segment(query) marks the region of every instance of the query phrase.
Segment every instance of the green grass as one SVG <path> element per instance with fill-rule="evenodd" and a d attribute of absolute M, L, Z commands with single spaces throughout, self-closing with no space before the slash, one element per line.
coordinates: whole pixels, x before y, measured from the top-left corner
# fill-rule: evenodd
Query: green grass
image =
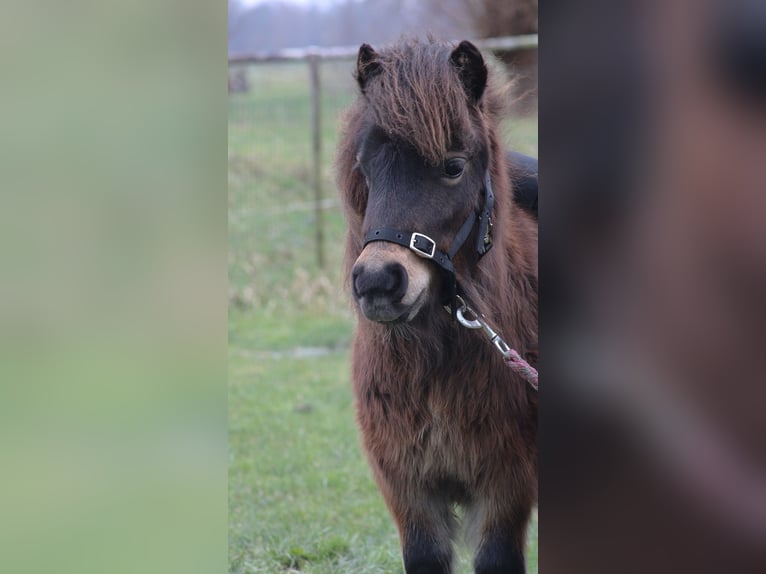
<path fill-rule="evenodd" d="M 337 202 L 324 211 L 327 264 L 323 270 L 316 266 L 312 201 L 308 72 L 304 64 L 252 66 L 248 71 L 252 91 L 229 97 L 229 481 L 229 573 L 400 573 L 402 569 L 397 534 L 367 467 L 357 439 L 349 379 L 348 350 L 354 324 L 342 287 L 341 265 L 344 222 Z M 351 102 L 354 90 L 349 61 L 322 66 L 322 174 L 325 197 L 336 198 L 331 163 L 337 142 L 339 112 Z M 511 122 L 503 132 L 514 149 L 536 155 L 537 121 L 533 118 Z M 537 521 L 531 527 L 527 552 L 530 572 L 537 572 Z M 459 572 L 470 572 L 470 557 L 461 550 Z"/>
<path fill-rule="evenodd" d="M 399 567 L 398 545 L 395 532 L 362 458 L 356 435 L 347 370 L 347 351 L 320 357 L 302 359 L 284 358 L 266 359 L 246 353 L 232 355 L 230 369 L 230 568 L 230 572 L 280 572 L 292 567 L 315 573 L 356 572 L 396 572 Z"/>

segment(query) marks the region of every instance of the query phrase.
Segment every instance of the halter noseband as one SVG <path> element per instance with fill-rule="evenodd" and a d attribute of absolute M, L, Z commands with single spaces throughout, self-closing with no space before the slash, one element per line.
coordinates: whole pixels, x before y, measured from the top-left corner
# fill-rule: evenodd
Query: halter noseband
<path fill-rule="evenodd" d="M 494 203 L 494 194 L 492 190 L 490 174 L 487 169 L 484 184 L 485 198 L 482 210 L 472 210 L 456 235 L 448 251 L 444 252 L 438 249 L 435 241 L 425 234 L 416 231 L 410 232 L 387 228 L 373 228 L 364 236 L 364 245 L 376 241 L 385 241 L 397 244 L 408 248 L 421 257 L 431 260 L 449 275 L 449 291 L 443 302 L 451 306 L 454 315 L 456 308 L 457 280 L 454 265 L 452 261 L 478 222 L 478 232 L 476 242 L 476 250 L 480 259 L 492 248 L 491 229 L 492 229 L 491 214 Z"/>

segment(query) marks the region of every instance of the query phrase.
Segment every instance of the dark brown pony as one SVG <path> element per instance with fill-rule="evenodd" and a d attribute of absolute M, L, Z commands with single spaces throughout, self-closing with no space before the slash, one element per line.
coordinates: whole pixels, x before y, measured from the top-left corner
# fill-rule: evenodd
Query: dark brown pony
<path fill-rule="evenodd" d="M 523 572 L 526 528 L 537 497 L 537 394 L 504 364 L 501 356 L 479 331 L 466 330 L 444 309 L 454 303 L 455 276 L 458 290 L 513 347 L 530 358 L 537 347 L 537 227 L 533 218 L 513 204 L 509 167 L 497 132 L 506 98 L 489 73 L 481 53 L 468 41 L 455 46 L 431 42 L 408 41 L 378 53 L 366 44 L 360 48 L 356 73 L 361 95 L 346 114 L 337 161 L 338 179 L 348 226 L 345 264 L 358 316 L 352 355 L 352 378 L 362 442 L 374 475 L 399 531 L 406 573 L 450 573 L 452 565 L 452 542 L 457 532 L 456 506 L 461 507 L 468 540 L 476 547 L 474 566 L 477 574 Z M 448 255 L 447 263 L 429 259 L 434 241 L 434 252 Z M 384 230 L 385 241 L 374 238 L 376 230 Z M 491 224 L 481 218 L 486 207 Z"/>

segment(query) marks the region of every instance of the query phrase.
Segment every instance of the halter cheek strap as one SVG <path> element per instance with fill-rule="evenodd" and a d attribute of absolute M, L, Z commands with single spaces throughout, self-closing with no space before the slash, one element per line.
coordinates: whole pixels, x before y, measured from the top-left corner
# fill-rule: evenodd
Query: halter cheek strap
<path fill-rule="evenodd" d="M 485 203 L 479 217 L 479 231 L 477 238 L 476 250 L 480 258 L 491 249 L 492 245 L 491 233 L 492 227 L 491 215 L 494 204 L 494 194 L 492 188 L 489 170 L 487 170 L 485 176 Z"/>
<path fill-rule="evenodd" d="M 384 241 L 398 244 L 412 250 L 416 255 L 431 260 L 447 273 L 450 277 L 449 292 L 445 298 L 445 304 L 449 304 L 453 310 L 453 315 L 456 308 L 456 296 L 457 292 L 456 273 L 452 260 L 465 242 L 478 221 L 478 230 L 476 242 L 476 249 L 479 259 L 492 248 L 491 232 L 492 228 L 491 215 L 494 203 L 494 198 L 489 171 L 487 170 L 484 183 L 485 199 L 483 208 L 478 212 L 472 210 L 457 233 L 448 251 L 444 252 L 438 249 L 435 241 L 424 233 L 403 231 L 389 228 L 373 228 L 364 236 L 364 245 L 376 241 Z"/>

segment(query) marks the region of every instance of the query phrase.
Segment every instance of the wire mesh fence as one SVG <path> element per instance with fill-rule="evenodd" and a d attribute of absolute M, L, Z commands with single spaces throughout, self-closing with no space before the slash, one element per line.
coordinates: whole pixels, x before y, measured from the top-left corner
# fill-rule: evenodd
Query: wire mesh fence
<path fill-rule="evenodd" d="M 238 303 L 260 305 L 286 297 L 300 301 L 308 291 L 320 289 L 323 284 L 340 284 L 335 280 L 340 264 L 343 223 L 335 187 L 332 165 L 337 140 L 340 112 L 351 103 L 354 95 L 351 60 L 321 62 L 318 118 L 312 119 L 310 70 L 305 61 L 238 65 L 237 73 L 247 81 L 247 89 L 231 94 L 229 100 L 229 208 L 230 283 Z M 321 197 L 317 195 L 316 178 L 318 174 Z M 315 158 L 315 147 L 318 142 L 319 156 Z"/>

